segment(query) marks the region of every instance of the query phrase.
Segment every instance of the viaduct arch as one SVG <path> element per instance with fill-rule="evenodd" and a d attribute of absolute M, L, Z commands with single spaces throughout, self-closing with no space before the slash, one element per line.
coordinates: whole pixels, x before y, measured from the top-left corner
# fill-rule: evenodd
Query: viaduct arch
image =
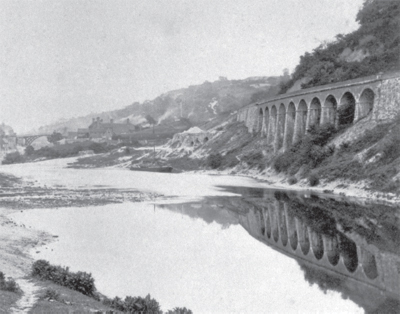
<path fill-rule="evenodd" d="M 371 76 L 302 90 L 278 96 L 259 103 L 251 104 L 238 110 L 237 120 L 245 123 L 251 133 L 266 137 L 267 143 L 273 145 L 274 151 L 285 150 L 291 145 L 302 138 L 309 128 L 330 123 L 336 127 L 353 124 L 361 120 L 371 120 L 380 121 L 392 118 L 396 114 L 400 113 L 400 72 Z"/>

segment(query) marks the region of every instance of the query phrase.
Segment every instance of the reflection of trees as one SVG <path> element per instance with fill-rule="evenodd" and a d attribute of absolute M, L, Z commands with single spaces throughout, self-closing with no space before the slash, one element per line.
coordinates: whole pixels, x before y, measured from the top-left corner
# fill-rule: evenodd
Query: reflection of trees
<path fill-rule="evenodd" d="M 301 262 L 299 262 L 300 267 L 303 271 L 305 280 L 310 283 L 310 285 L 316 284 L 322 291 L 326 294 L 328 290 L 337 291 L 343 293 L 343 279 L 333 273 L 332 274 L 325 271 L 322 271 L 318 269 L 305 264 Z"/>

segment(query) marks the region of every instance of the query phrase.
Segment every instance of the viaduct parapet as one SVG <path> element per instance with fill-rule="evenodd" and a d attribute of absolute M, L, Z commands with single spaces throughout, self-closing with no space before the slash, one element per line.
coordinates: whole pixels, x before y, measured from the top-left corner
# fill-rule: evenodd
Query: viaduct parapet
<path fill-rule="evenodd" d="M 390 119 L 400 113 L 400 72 L 395 72 L 371 76 L 302 90 L 278 96 L 259 103 L 254 103 L 240 109 L 237 115 L 237 120 L 245 123 L 249 131 L 254 134 L 266 137 L 268 144 L 273 145 L 274 151 L 285 150 L 292 144 L 301 139 L 310 127 L 317 126 L 330 123 L 337 127 L 356 123 L 361 120 L 373 120 L 377 122 L 382 122 Z"/>

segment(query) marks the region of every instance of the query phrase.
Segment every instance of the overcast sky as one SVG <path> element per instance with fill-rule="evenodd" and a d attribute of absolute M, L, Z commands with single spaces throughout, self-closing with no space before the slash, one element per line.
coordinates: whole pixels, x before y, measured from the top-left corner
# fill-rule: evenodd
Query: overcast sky
<path fill-rule="evenodd" d="M 10 125 L 19 133 L 60 119 L 121 108 L 134 102 L 154 98 L 163 92 L 204 82 L 217 80 L 219 76 L 225 76 L 229 79 L 242 79 L 252 76 L 280 75 L 285 67 L 292 71 L 299 61 L 300 56 L 326 40 L 332 40 L 336 34 L 351 32 L 359 26 L 354 19 L 364 0 L 96 0 L 0 0 L 0 121 Z"/>

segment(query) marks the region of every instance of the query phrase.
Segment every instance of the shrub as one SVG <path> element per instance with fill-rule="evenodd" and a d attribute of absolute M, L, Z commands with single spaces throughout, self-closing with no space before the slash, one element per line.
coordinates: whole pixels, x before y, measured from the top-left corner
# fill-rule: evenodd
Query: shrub
<path fill-rule="evenodd" d="M 40 300 L 51 300 L 60 301 L 61 303 L 62 299 L 60 293 L 53 289 L 47 289 L 43 295 L 41 297 L 40 295 Z"/>
<path fill-rule="evenodd" d="M 190 314 L 194 313 L 189 309 L 186 309 L 186 307 L 181 308 L 177 307 L 175 308 L 167 311 L 166 314 Z"/>
<path fill-rule="evenodd" d="M 6 281 L 4 273 L 0 272 L 0 290 L 13 292 L 17 293 L 21 291 L 18 285 L 15 281 L 15 280 L 10 277 Z"/>
<path fill-rule="evenodd" d="M 288 183 L 290 185 L 292 185 L 297 183 L 297 181 L 296 177 L 292 176 L 290 178 L 289 176 Z"/>
<path fill-rule="evenodd" d="M 43 280 L 49 280 L 59 285 L 64 286 L 88 296 L 94 296 L 95 290 L 94 280 L 91 275 L 85 272 L 75 272 L 77 273 L 70 272 L 68 267 L 55 266 L 44 260 L 39 260 L 33 263 L 32 268 L 31 275 L 39 278 Z"/>
<path fill-rule="evenodd" d="M 103 304 L 119 311 L 131 313 L 148 313 L 161 314 L 162 312 L 159 304 L 156 300 L 151 298 L 149 293 L 145 298 L 141 297 L 136 297 L 126 296 L 125 301 L 118 297 L 113 298 L 115 299 L 111 299 L 104 297 Z"/>
<path fill-rule="evenodd" d="M 206 162 L 207 166 L 213 168 L 211 169 L 216 169 L 220 167 L 222 163 L 222 156 L 218 153 L 214 154 L 212 154 L 208 156 Z"/>
<path fill-rule="evenodd" d="M 11 152 L 13 153 L 8 153 L 5 157 L 2 162 L 2 164 L 9 164 L 20 163 L 24 162 L 24 159 L 22 155 L 18 152 Z"/>
<path fill-rule="evenodd" d="M 263 169 L 265 167 L 265 163 L 263 161 L 263 154 L 259 151 L 257 152 L 251 153 L 244 155 L 241 159 L 241 161 L 245 162 L 251 167 L 257 166 L 259 169 Z"/>
<path fill-rule="evenodd" d="M 309 175 L 308 179 L 310 186 L 317 186 L 319 183 L 319 178 L 315 173 L 314 175 L 313 173 Z"/>

